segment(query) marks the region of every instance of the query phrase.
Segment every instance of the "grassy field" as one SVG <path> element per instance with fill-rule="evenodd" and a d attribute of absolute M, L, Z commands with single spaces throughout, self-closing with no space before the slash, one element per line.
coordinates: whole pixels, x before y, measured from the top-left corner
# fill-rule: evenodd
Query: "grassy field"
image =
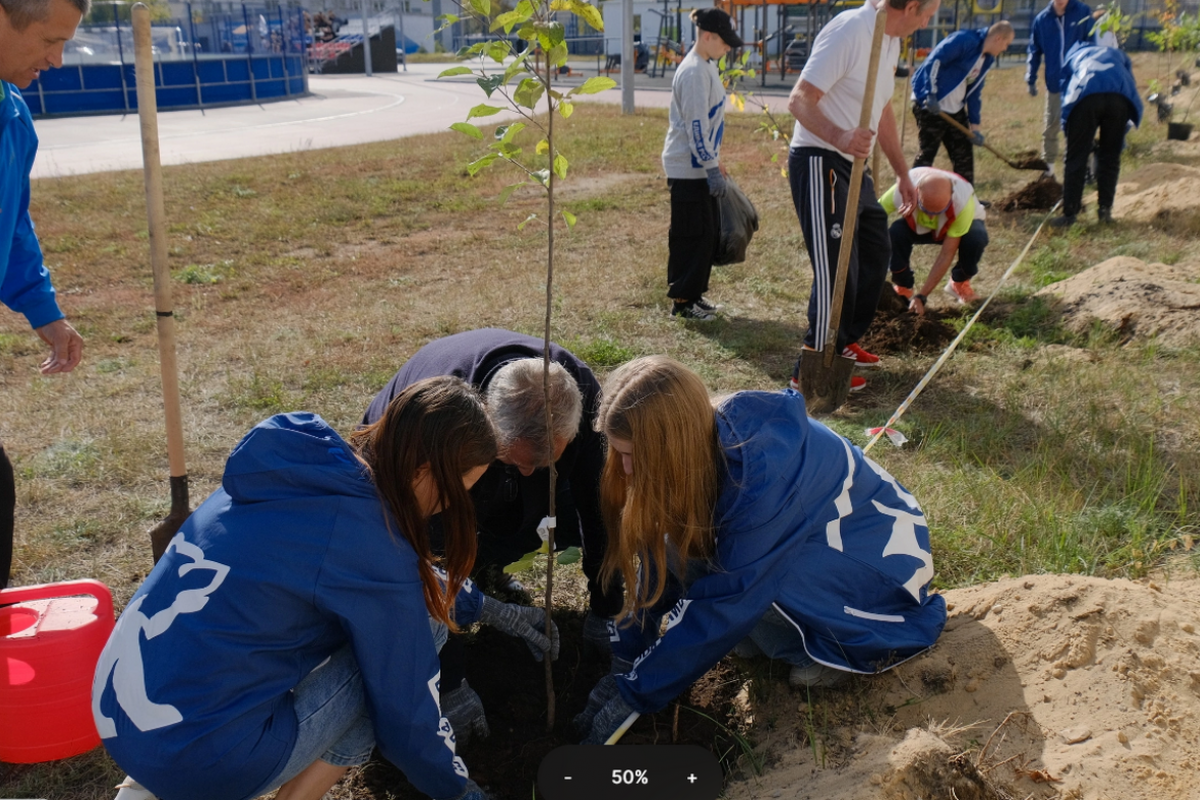
<path fill-rule="evenodd" d="M 514 175 L 499 169 L 468 179 L 464 166 L 482 152 L 474 140 L 450 133 L 371 145 L 165 169 L 166 205 L 177 317 L 184 421 L 193 505 L 218 486 L 225 455 L 250 426 L 276 411 L 312 409 L 349 432 L 374 394 L 409 355 L 433 338 L 476 327 L 498 326 L 541 335 L 545 276 L 545 227 L 516 225 L 540 208 L 538 195 L 519 193 L 504 207 L 493 200 Z M 980 325 L 898 425 L 912 442 L 901 451 L 884 443 L 871 454 L 916 494 L 932 527 L 939 587 L 961 586 L 1007 575 L 1058 571 L 1136 578 L 1175 562 L 1195 566 L 1193 538 L 1200 534 L 1200 361 L 1195 350 L 1168 350 L 1152 341 L 1124 343 L 1103 330 L 1080 336 L 1066 332 L 1036 290 L 1117 254 L 1168 262 L 1200 260 L 1197 233 L 1124 222 L 1104 228 L 1089 224 L 1043 236 L 999 296 L 1006 313 Z M 122 606 L 152 566 L 146 529 L 166 514 L 169 499 L 142 179 L 139 171 L 37 181 L 33 188 L 33 214 L 64 309 L 86 339 L 85 362 L 72 376 L 40 378 L 41 344 L 13 314 L 0 315 L 0 432 L 18 473 L 16 585 L 90 577 L 106 582 Z M 565 128 L 563 148 L 572 166 L 559 198 L 580 220 L 573 233 L 557 236 L 555 338 L 603 373 L 633 356 L 665 352 L 695 367 L 715 392 L 784 386 L 802 337 L 810 271 L 787 185 L 771 158 L 781 147 L 759 132 L 753 113 L 728 115 L 723 160 L 757 206 L 763 221 L 746 264 L 716 269 L 710 298 L 727 304 L 725 320 L 697 327 L 670 320 L 664 288 L 668 199 L 658 160 L 667 113 L 649 110 L 627 118 L 611 105 L 581 105 Z M 1038 146 L 1042 101 L 1025 95 L 1021 66 L 1011 61 L 989 79 L 982 124 L 991 144 L 1011 154 Z M 60 764 L 0 773 L 0 795 L 106 799 L 118 774 L 101 752 Z M 865 428 L 883 424 L 936 357 L 899 353 L 829 424 L 861 445 Z M 991 242 L 975 289 L 989 293 L 1045 215 L 990 215 Z M 980 150 L 976 165 L 981 197 L 996 199 L 1032 179 Z M 1130 138 L 1122 170 L 1173 158 L 1158 147 L 1166 128 L 1150 120 Z M 1140 56 L 1139 84 L 1166 70 L 1157 56 Z M 914 265 L 921 275 L 933 261 L 933 248 L 918 248 Z M 911 157 L 916 139 L 910 116 L 904 145 Z"/>

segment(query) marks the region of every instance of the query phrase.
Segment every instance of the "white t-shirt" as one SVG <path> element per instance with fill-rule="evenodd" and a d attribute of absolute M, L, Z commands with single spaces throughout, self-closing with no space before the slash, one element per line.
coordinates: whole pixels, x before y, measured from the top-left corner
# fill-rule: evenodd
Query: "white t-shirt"
<path fill-rule="evenodd" d="M 944 113 L 953 114 L 959 112 L 964 106 L 968 89 L 975 83 L 982 69 L 985 56 L 981 55 L 969 71 L 965 79 L 951 91 L 939 98 L 939 106 Z"/>
<path fill-rule="evenodd" d="M 825 93 L 818 106 L 833 124 L 843 129 L 858 128 L 863 103 L 875 18 L 878 9 L 868 0 L 859 9 L 839 13 L 820 32 L 799 78 Z M 870 129 L 877 132 L 879 120 L 894 91 L 894 71 L 898 60 L 901 42 L 899 38 L 883 35 Z M 796 121 L 791 147 L 817 147 L 836 150 L 832 143 L 824 141 Z M 837 151 L 848 160 L 854 160 L 848 153 Z"/>

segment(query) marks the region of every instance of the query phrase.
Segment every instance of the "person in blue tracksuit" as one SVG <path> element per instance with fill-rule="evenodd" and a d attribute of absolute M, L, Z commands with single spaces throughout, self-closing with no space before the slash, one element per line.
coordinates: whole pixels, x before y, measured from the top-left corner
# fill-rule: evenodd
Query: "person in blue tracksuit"
<path fill-rule="evenodd" d="M 558 650 L 542 633 L 543 609 L 508 606 L 481 595 L 467 578 L 474 555 L 474 515 L 467 491 L 496 455 L 493 429 L 478 394 L 456 377 L 420 381 L 395 397 L 380 421 L 344 440 L 320 417 L 309 413 L 279 414 L 258 425 L 233 449 L 219 488 L 189 517 L 121 616 L 97 664 L 93 693 L 93 717 L 107 751 L 130 775 L 117 799 L 161 797 L 165 800 L 248 800 L 279 788 L 279 800 L 320 799 L 350 766 L 365 763 L 375 745 L 421 791 L 433 798 L 484 799 L 455 750 L 455 733 L 439 712 L 437 648 L 450 628 L 479 620 L 521 637 L 538 653 Z M 447 550 L 441 572 L 429 551 L 427 518 L 441 510 Z"/>
<path fill-rule="evenodd" d="M 1038 72 L 1043 60 L 1045 65 L 1044 80 L 1047 94 L 1045 103 L 1042 156 L 1052 170 L 1058 155 L 1058 137 L 1061 124 L 1061 93 L 1065 84 L 1062 80 L 1062 66 L 1068 51 L 1078 42 L 1091 40 L 1094 28 L 1091 8 L 1080 0 L 1051 0 L 1047 7 L 1037 14 L 1032 23 L 1027 51 L 1027 69 L 1025 78 L 1030 96 L 1036 96 Z"/>
<path fill-rule="evenodd" d="M 1063 126 L 1066 138 L 1064 181 L 1063 214 L 1050 222 L 1061 228 L 1073 224 L 1082 207 L 1082 199 L 1089 158 L 1098 129 L 1100 139 L 1095 149 L 1098 202 L 1098 218 L 1101 223 L 1111 223 L 1114 198 L 1119 175 L 1121 154 L 1127 130 L 1140 124 L 1143 109 L 1129 57 L 1117 48 L 1099 46 L 1084 42 L 1073 46 L 1063 65 Z"/>
<path fill-rule="evenodd" d="M 24 315 L 35 332 L 52 350 L 40 365 L 41 374 L 60 374 L 72 371 L 81 360 L 83 340 L 60 310 L 29 213 L 30 179 L 38 144 L 30 113 L 18 89 L 27 88 L 41 71 L 61 66 L 63 48 L 90 7 L 90 0 L 29 0 L 19 3 L 0 3 L 0 301 L 12 311 Z M 0 590 L 8 585 L 12 560 L 16 488 L 13 468 L 0 438 Z"/>
<path fill-rule="evenodd" d="M 731 650 L 746 656 L 762 653 L 790 664 L 792 685 L 830 686 L 847 673 L 871 674 L 889 668 L 929 648 L 939 636 L 946 619 L 946 602 L 929 589 L 934 570 L 927 524 L 915 499 L 890 475 L 843 438 L 806 416 L 804 400 L 798 392 L 740 392 L 712 405 L 701 379 L 681 364 L 664 356 L 649 356 L 619 367 L 607 380 L 597 422 L 610 441 L 602 495 L 611 536 L 604 574 L 624 576 L 628 592 L 612 672 L 599 682 L 575 724 L 585 743 L 603 743 L 632 712 L 657 712 Z M 660 622 L 669 609 L 664 633 L 659 637 Z"/>
<path fill-rule="evenodd" d="M 918 130 L 918 151 L 912 167 L 928 167 L 933 165 L 939 147 L 944 145 L 955 172 L 969 183 L 974 184 L 973 145 L 983 145 L 984 137 L 980 129 L 983 86 L 997 56 L 1007 50 L 1015 35 L 1011 22 L 1000 21 L 985 29 L 958 31 L 943 39 L 932 51 L 916 72 L 913 79 L 912 107 Z M 967 136 L 944 119 L 943 112 L 973 132 L 972 138 Z"/>

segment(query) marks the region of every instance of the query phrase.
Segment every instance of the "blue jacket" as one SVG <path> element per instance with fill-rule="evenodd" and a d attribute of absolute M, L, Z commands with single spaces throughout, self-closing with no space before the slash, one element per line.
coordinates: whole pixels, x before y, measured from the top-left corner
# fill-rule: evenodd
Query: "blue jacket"
<path fill-rule="evenodd" d="M 462 791 L 467 771 L 454 751 L 454 737 L 438 706 L 439 666 L 418 573 L 417 556 L 403 539 L 392 533 L 373 483 L 346 443 L 316 414 L 295 413 L 275 416 L 258 425 L 236 446 L 227 463 L 221 486 L 189 518 L 121 616 L 98 663 L 93 691 L 93 714 L 105 746 L 120 766 L 159 797 L 182 800 L 246 797 L 282 771 L 296 742 L 297 726 L 291 689 L 333 653 L 350 644 L 360 669 L 379 749 L 422 791 L 435 798 L 455 797 Z M 466 624 L 478 618 L 480 595 L 469 583 L 456 600 L 456 619 Z"/>
<path fill-rule="evenodd" d="M 44 266 L 42 254 L 29 213 L 30 189 L 29 176 L 34 163 L 38 142 L 29 110 L 15 86 L 0 80 L 0 302 L 26 317 L 34 329 L 64 317 L 58 306 L 48 270 Z"/>
<path fill-rule="evenodd" d="M 1025 78 L 1027 84 L 1032 85 L 1036 84 L 1038 69 L 1043 56 L 1045 60 L 1045 85 L 1048 92 L 1057 93 L 1062 89 L 1061 70 L 1066 54 L 1074 44 L 1083 41 L 1091 41 L 1094 27 L 1089 6 L 1079 0 L 1069 0 L 1063 15 L 1059 17 L 1055 12 L 1052 3 L 1035 16 L 1033 21 L 1027 51 L 1027 72 Z"/>
<path fill-rule="evenodd" d="M 932 646 L 946 622 L 944 598 L 928 591 L 934 573 L 928 530 L 922 512 L 911 495 L 880 467 L 864 457 L 860 449 L 807 416 L 802 396 L 790 389 L 783 392 L 738 392 L 717 409 L 718 433 L 728 470 L 715 511 L 716 549 L 713 566 L 690 585 L 669 615 L 666 632 L 657 639 L 658 623 L 618 628 L 622 640 L 613 647 L 616 654 L 634 660 L 634 670 L 618 679 L 619 691 L 632 708 L 644 713 L 660 710 L 732 649 L 773 606 L 797 627 L 809 656 L 822 664 L 859 673 L 872 673 L 892 667 Z"/>
<path fill-rule="evenodd" d="M 1080 43 L 1071 49 L 1063 66 L 1062 124 L 1064 129 L 1072 109 L 1081 98 L 1098 93 L 1119 93 L 1129 101 L 1129 118 L 1135 126 L 1140 124 L 1143 107 L 1132 71 L 1132 65 L 1128 56 L 1119 49 Z"/>
<path fill-rule="evenodd" d="M 922 106 L 930 94 L 940 99 L 958 87 L 968 76 L 971 69 L 983 53 L 984 44 L 988 34 L 987 27 L 976 30 L 962 30 L 949 35 L 937 45 L 913 76 L 913 95 Z M 993 56 L 985 55 L 980 72 L 973 83 L 967 87 L 966 102 L 970 124 L 980 124 L 981 94 L 987 73 L 995 61 Z"/>

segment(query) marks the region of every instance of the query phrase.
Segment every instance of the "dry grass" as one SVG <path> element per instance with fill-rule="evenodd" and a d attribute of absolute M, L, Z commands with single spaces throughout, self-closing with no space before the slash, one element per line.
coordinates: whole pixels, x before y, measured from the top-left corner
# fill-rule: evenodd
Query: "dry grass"
<path fill-rule="evenodd" d="M 249 426 L 277 410 L 314 409 L 344 432 L 403 360 L 431 339 L 473 327 L 498 326 L 540 334 L 544 288 L 544 228 L 515 226 L 538 207 L 536 196 L 517 196 L 504 208 L 491 200 L 513 176 L 496 170 L 471 181 L 464 175 L 477 143 L 446 134 L 350 148 L 165 169 L 185 430 L 194 504 L 217 486 L 226 454 Z M 1062 570 L 1128 575 L 1151 569 L 1197 527 L 1200 372 L 1195 353 L 1067 335 L 1031 292 L 1118 253 L 1156 260 L 1200 260 L 1197 233 L 1125 223 L 1112 228 L 1084 227 L 1042 241 L 1004 295 L 1007 313 L 982 326 L 901 423 L 914 445 L 901 452 L 882 445 L 872 454 L 919 496 L 932 524 L 942 585 L 964 584 L 1011 572 Z M 18 585 L 92 576 L 107 582 L 123 605 L 151 567 L 146 529 L 167 512 L 168 489 L 141 174 L 115 173 L 36 182 L 33 212 L 64 307 L 87 340 L 84 364 L 70 377 L 42 378 L 35 373 L 41 346 L 12 314 L 0 316 L 0 429 L 18 471 L 18 543 L 14 579 Z M 554 335 L 603 371 L 632 356 L 664 351 L 696 367 L 714 392 L 783 386 L 803 332 L 810 272 L 787 188 L 751 115 L 728 117 L 724 157 L 763 217 L 747 264 L 716 270 L 710 296 L 728 304 L 728 319 L 704 328 L 670 321 L 664 291 L 668 201 L 658 161 L 666 112 L 649 111 L 624 119 L 614 107 L 581 105 L 567 130 L 572 172 L 563 194 L 580 221 L 572 235 L 559 237 Z M 984 122 L 991 143 L 1010 154 L 1037 146 L 1042 102 L 1025 97 L 1020 66 L 1010 61 L 989 80 Z M 882 424 L 933 360 L 899 353 L 866 392 L 830 423 L 862 444 L 864 427 Z M 41 791 L 57 798 L 108 798 L 113 768 L 97 754 L 78 764 L 23 770 L 0 784 L 6 797 Z M 1027 241 L 1041 217 L 992 215 L 991 243 L 977 287 L 987 292 Z M 1032 179 L 980 151 L 976 167 L 983 197 L 997 198 Z M 1124 169 L 1155 158 L 1165 130 L 1151 121 L 1131 136 Z M 1047 345 L 1084 348 L 1095 358 L 1062 360 Z M 1141 83 L 1154 76 L 1155 56 L 1139 56 Z M 911 155 L 916 136 L 910 119 L 905 142 Z M 75 775 L 56 789 L 48 776 Z"/>

